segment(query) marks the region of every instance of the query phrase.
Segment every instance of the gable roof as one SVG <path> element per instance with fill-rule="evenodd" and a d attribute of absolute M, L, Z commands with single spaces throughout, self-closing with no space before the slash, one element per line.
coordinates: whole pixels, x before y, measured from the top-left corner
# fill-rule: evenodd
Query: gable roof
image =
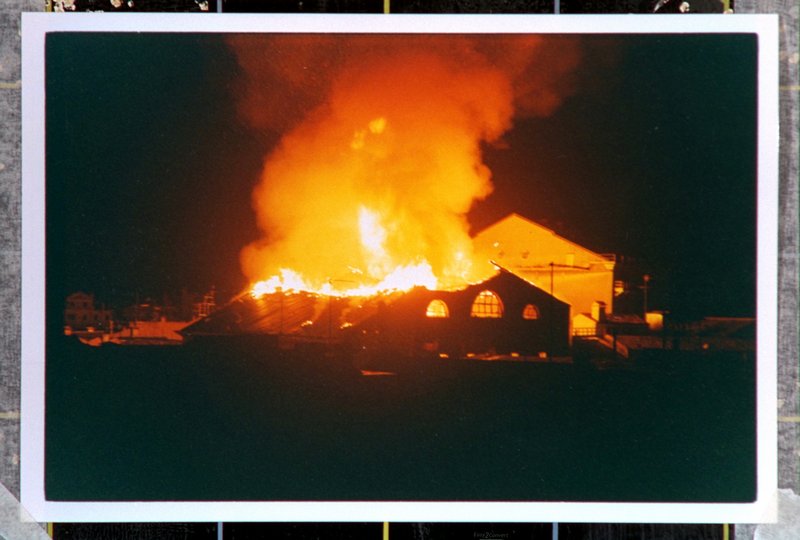
<path fill-rule="evenodd" d="M 507 216 L 481 230 L 474 235 L 473 240 L 486 239 L 494 232 L 503 233 L 515 229 L 519 231 L 526 231 L 530 234 L 535 234 L 540 235 L 546 238 L 550 238 L 576 252 L 581 253 L 586 259 L 597 261 L 613 261 L 613 256 L 597 253 L 566 238 L 558 234 L 554 231 L 517 213 L 512 213 Z"/>

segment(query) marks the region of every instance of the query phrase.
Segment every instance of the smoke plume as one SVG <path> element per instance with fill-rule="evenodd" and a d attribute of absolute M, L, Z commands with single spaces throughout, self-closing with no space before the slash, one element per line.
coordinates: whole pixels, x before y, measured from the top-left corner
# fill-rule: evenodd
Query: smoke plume
<path fill-rule="evenodd" d="M 491 173 L 482 161 L 481 145 L 499 142 L 517 116 L 551 114 L 574 89 L 572 75 L 581 57 L 578 40 L 559 36 L 485 36 L 286 35 L 280 36 L 234 36 L 228 41 L 243 71 L 237 85 L 240 115 L 252 127 L 281 134 L 280 142 L 266 156 L 262 176 L 253 194 L 253 204 L 263 238 L 243 249 L 241 259 L 244 274 L 254 282 L 292 270 L 314 289 L 327 283 L 339 289 L 350 289 L 352 283 L 376 285 L 395 272 L 413 274 L 428 286 L 454 287 L 479 278 L 473 268 L 466 216 L 473 204 L 492 193 Z"/>

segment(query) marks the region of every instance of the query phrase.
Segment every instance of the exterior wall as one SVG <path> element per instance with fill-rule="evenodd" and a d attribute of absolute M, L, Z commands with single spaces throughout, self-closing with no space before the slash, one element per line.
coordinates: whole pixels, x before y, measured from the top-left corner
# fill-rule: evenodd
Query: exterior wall
<path fill-rule="evenodd" d="M 516 214 L 512 214 L 477 234 L 473 240 L 476 259 L 484 261 L 488 267 L 491 261 L 529 281 L 544 291 L 550 292 L 551 264 L 553 262 L 553 295 L 572 306 L 574 314 L 589 312 L 594 301 L 604 301 L 609 310 L 613 311 L 613 279 L 615 262 L 613 256 L 598 254 L 564 238 L 552 231 Z"/>
<path fill-rule="evenodd" d="M 532 355 L 547 354 L 561 356 L 568 353 L 570 338 L 570 306 L 549 295 L 510 273 L 502 272 L 493 278 L 460 291 L 451 292 L 443 291 L 414 290 L 392 304 L 370 321 L 369 328 L 363 328 L 367 334 L 376 336 L 373 345 L 384 347 L 392 355 L 444 354 L 453 357 L 487 353 Z M 480 292 L 486 290 L 496 293 L 503 303 L 503 316 L 499 318 L 479 318 L 470 316 L 473 302 Z M 441 300 L 447 304 L 449 318 L 426 318 L 426 310 L 431 300 Z M 537 319 L 524 319 L 523 312 L 528 303 L 535 305 L 539 315 Z"/>
<path fill-rule="evenodd" d="M 588 271 L 561 269 L 554 269 L 552 278 L 554 296 L 562 299 L 572 305 L 574 314 L 590 313 L 593 304 L 597 301 L 605 302 L 610 310 L 613 298 L 613 271 L 595 269 Z M 550 270 L 533 270 L 517 269 L 515 273 L 545 291 L 550 291 Z"/>
<path fill-rule="evenodd" d="M 597 321 L 585 314 L 577 314 L 572 321 L 573 325 L 572 334 L 578 336 L 594 336 L 597 331 Z"/>

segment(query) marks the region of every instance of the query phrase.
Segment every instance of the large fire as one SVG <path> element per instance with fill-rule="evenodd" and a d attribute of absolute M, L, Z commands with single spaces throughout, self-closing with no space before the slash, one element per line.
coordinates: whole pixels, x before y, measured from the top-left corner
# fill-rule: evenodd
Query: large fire
<path fill-rule="evenodd" d="M 362 206 L 358 210 L 357 224 L 366 270 L 349 266 L 349 279 L 334 280 L 330 279 L 324 283 L 313 283 L 308 281 L 295 271 L 286 268 L 280 269 L 278 274 L 267 279 L 256 282 L 251 289 L 251 294 L 256 297 L 279 291 L 296 292 L 303 291 L 335 296 L 370 296 L 388 292 L 408 290 L 419 285 L 431 289 L 441 288 L 430 264 L 425 260 L 409 264 L 399 263 L 386 249 L 387 229 L 380 223 L 380 215 Z M 460 258 L 458 252 L 455 258 Z"/>
<path fill-rule="evenodd" d="M 486 264 L 474 264 L 467 214 L 475 203 L 492 193 L 491 173 L 482 160 L 482 145 L 494 143 L 511 127 L 514 113 L 549 114 L 564 94 L 564 78 L 578 59 L 574 42 L 562 39 L 558 42 L 560 62 L 553 62 L 554 43 L 537 37 L 483 39 L 460 36 L 351 36 L 347 37 L 287 36 L 267 38 L 265 54 L 256 55 L 259 45 L 243 37 L 230 39 L 246 79 L 242 111 L 254 126 L 280 129 L 282 138 L 266 159 L 261 179 L 253 194 L 253 203 L 263 237 L 242 250 L 242 267 L 255 297 L 278 291 L 302 291 L 341 296 L 365 296 L 419 286 L 451 290 L 488 277 Z M 286 99 L 283 114 L 274 100 Z"/>

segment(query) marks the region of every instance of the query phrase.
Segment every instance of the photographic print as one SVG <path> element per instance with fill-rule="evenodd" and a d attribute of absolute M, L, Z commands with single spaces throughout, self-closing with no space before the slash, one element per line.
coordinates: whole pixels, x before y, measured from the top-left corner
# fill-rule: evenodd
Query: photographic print
<path fill-rule="evenodd" d="M 562 501 L 562 520 L 733 521 L 737 515 L 765 516 L 774 485 L 774 410 L 774 293 L 776 200 L 775 23 L 771 17 L 700 17 L 689 32 L 674 19 L 608 18 L 602 33 L 589 17 L 246 17 L 105 19 L 26 16 L 25 85 L 39 87 L 25 102 L 25 277 L 23 451 L 23 500 L 47 516 L 89 519 L 105 508 L 115 520 L 188 515 L 202 507 L 202 519 L 324 519 L 541 520 Z"/>

